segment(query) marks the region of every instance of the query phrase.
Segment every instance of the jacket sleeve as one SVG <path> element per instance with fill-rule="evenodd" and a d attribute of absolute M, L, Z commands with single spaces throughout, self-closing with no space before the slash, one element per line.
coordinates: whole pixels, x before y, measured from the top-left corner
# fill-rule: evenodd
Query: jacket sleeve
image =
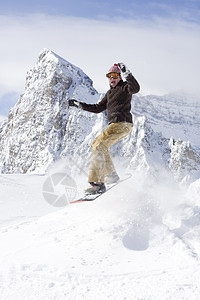
<path fill-rule="evenodd" d="M 124 87 L 127 93 L 132 94 L 138 93 L 140 90 L 140 86 L 139 84 L 132 74 L 131 73 L 127 76 L 126 80 L 126 84 L 125 87 Z"/>
<path fill-rule="evenodd" d="M 104 111 L 105 109 L 106 111 L 107 105 L 107 93 L 100 102 L 96 104 L 89 104 L 82 102 L 80 102 L 81 107 L 83 110 L 95 113 L 99 113 Z"/>

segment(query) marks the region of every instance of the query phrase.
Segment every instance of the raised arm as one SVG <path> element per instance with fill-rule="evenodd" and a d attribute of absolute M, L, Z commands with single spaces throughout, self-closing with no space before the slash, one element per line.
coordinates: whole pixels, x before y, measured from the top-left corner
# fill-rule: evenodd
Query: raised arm
<path fill-rule="evenodd" d="M 135 78 L 127 67 L 124 63 L 118 63 L 118 65 L 121 70 L 123 76 L 126 80 L 127 85 L 125 85 L 126 92 L 130 93 L 128 94 L 133 94 L 138 93 L 140 89 L 140 85 L 139 84 Z"/>

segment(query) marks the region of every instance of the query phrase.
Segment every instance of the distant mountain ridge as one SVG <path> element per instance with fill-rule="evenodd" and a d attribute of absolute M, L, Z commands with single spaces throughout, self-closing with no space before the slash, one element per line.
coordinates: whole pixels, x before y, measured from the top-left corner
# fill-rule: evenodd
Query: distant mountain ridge
<path fill-rule="evenodd" d="M 147 117 L 155 131 L 162 131 L 163 135 L 170 138 L 173 135 L 175 139 L 181 138 L 182 140 L 189 141 L 196 148 L 200 151 L 200 135 L 199 131 L 200 125 L 200 99 L 189 94 L 187 95 L 184 93 L 174 93 L 162 96 L 158 96 L 152 95 L 142 97 L 136 96 L 134 103 L 133 101 L 134 109 L 133 107 L 134 114 L 138 116 L 143 115 Z"/>
<path fill-rule="evenodd" d="M 68 107 L 68 99 L 72 98 L 89 103 L 97 103 L 102 96 L 94 89 L 92 81 L 82 70 L 57 55 L 48 49 L 44 49 L 39 55 L 36 65 L 27 73 L 25 91 L 20 97 L 17 103 L 9 112 L 8 121 L 1 124 L 0 129 L 0 167 L 1 173 L 44 173 L 52 163 L 60 158 L 73 158 L 79 166 L 88 167 L 90 155 L 90 145 L 95 136 L 106 126 L 106 120 L 105 113 L 99 114 L 94 114 Z M 134 123 L 131 135 L 111 148 L 112 156 L 124 159 L 126 169 L 143 170 L 155 173 L 161 168 L 169 170 L 177 180 L 182 180 L 187 176 L 194 180 L 200 177 L 200 158 L 199 154 L 200 144 L 199 132 L 200 118 L 200 105 L 193 99 L 191 104 L 184 100 L 184 95 L 148 96 L 143 97 L 138 94 L 133 96 L 132 109 Z"/>

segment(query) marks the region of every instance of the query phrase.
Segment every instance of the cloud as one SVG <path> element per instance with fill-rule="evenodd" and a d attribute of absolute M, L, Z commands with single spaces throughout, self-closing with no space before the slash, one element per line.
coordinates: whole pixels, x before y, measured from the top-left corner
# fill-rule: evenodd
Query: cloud
<path fill-rule="evenodd" d="M 182 89 L 199 91 L 200 66 L 199 57 L 200 50 L 199 25 L 192 23 L 184 23 L 174 19 L 162 19 L 156 18 L 153 22 L 141 20 L 136 21 L 119 18 L 108 21 L 104 20 L 96 20 L 80 18 L 43 15 L 28 15 L 23 17 L 3 16 L 0 17 L 0 37 L 2 42 L 0 49 L 0 79 L 1 87 L 0 98 L 4 93 L 12 92 L 23 93 L 25 81 L 26 73 L 35 63 L 40 51 L 44 48 L 48 48 L 72 63 L 81 68 L 93 80 L 95 88 L 100 92 L 105 92 L 108 88 L 108 83 L 106 79 L 105 74 L 112 64 L 116 62 L 125 62 L 129 68 L 141 84 L 141 94 L 162 94 Z"/>

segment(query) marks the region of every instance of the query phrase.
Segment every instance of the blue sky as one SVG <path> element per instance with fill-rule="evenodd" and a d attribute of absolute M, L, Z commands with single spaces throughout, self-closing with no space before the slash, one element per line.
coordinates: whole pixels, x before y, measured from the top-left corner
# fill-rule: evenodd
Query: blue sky
<path fill-rule="evenodd" d="M 172 0 L 164 1 L 121 0 L 108 1 L 84 0 L 31 1 L 20 1 L 8 0 L 0 2 L 0 38 L 1 42 L 0 53 L 0 115 L 7 115 L 9 109 L 24 91 L 26 72 L 34 65 L 41 50 L 48 48 L 80 68 L 93 80 L 95 88 L 100 92 L 104 92 L 108 89 L 108 85 L 105 74 L 112 64 L 121 61 L 127 64 L 140 83 L 142 94 L 164 94 L 176 90 L 184 89 L 194 91 L 199 87 L 200 69 L 199 55 L 200 51 L 200 0 Z"/>
<path fill-rule="evenodd" d="M 197 22 L 199 22 L 200 17 L 199 13 L 200 7 L 200 0 L 167 0 L 163 1 L 159 0 L 132 0 L 98 0 L 100 1 L 92 0 L 56 0 L 58 1 L 45 0 L 23 1 L 9 0 L 7 1 L 2 1 L 0 7 L 1 14 L 10 14 L 19 15 L 29 13 L 45 13 L 53 15 L 60 15 L 90 18 L 114 18 L 118 17 L 131 18 L 145 18 L 150 19 L 156 16 L 168 18 L 171 17 L 177 17 L 181 19 Z"/>

